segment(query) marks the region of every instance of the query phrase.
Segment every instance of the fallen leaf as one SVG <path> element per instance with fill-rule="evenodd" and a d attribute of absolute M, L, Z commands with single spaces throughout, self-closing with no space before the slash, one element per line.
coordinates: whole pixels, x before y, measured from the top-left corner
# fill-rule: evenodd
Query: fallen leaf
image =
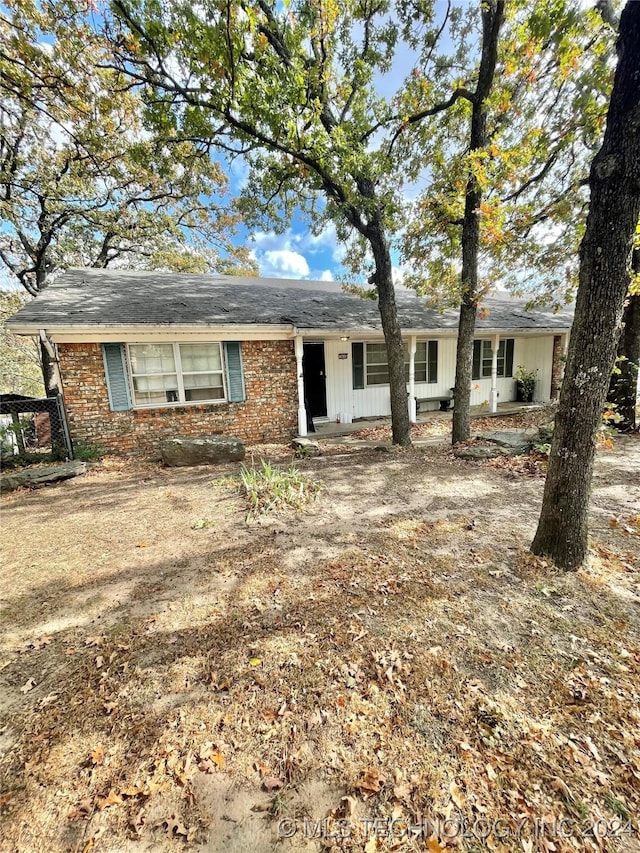
<path fill-rule="evenodd" d="M 464 795 L 457 784 L 454 782 L 452 782 L 449 787 L 449 791 L 451 798 L 455 804 L 458 808 L 462 809 L 465 803 L 465 799 Z"/>
<path fill-rule="evenodd" d="M 380 777 L 379 772 L 376 768 L 369 768 L 364 772 L 361 780 L 356 784 L 356 788 L 366 797 L 379 791 L 384 780 Z"/>
<path fill-rule="evenodd" d="M 183 822 L 178 819 L 174 814 L 169 819 L 164 821 L 163 823 L 169 835 L 182 836 L 186 838 L 188 837 L 189 833 Z"/>
<path fill-rule="evenodd" d="M 256 667 L 261 665 L 262 664 L 262 660 L 260 658 L 256 657 L 252 657 L 249 659 L 249 663 L 252 667 Z"/>
<path fill-rule="evenodd" d="M 218 769 L 222 770 L 225 765 L 225 758 L 223 754 L 218 750 L 216 750 L 210 754 L 209 759 L 216 765 Z"/>
<path fill-rule="evenodd" d="M 31 690 L 36 686 L 36 682 L 33 678 L 29 678 L 27 682 L 19 689 L 24 695 Z"/>
<path fill-rule="evenodd" d="M 594 758 L 600 763 L 601 759 L 599 752 L 592 739 L 587 735 L 584 740 Z"/>
<path fill-rule="evenodd" d="M 486 770 L 487 775 L 490 780 L 493 781 L 497 778 L 497 774 L 494 768 L 493 768 L 491 764 L 487 764 L 485 768 Z"/>
<path fill-rule="evenodd" d="M 106 808 L 116 805 L 121 805 L 123 802 L 123 800 L 112 788 L 106 798 L 98 799 L 96 804 L 101 811 Z"/>
<path fill-rule="evenodd" d="M 98 744 L 91 754 L 91 758 L 94 764 L 99 765 L 104 762 L 105 753 L 104 748 L 102 744 Z"/>
<path fill-rule="evenodd" d="M 255 761 L 253 766 L 255 770 L 259 773 L 261 779 L 268 775 L 269 771 L 267 766 L 261 762 Z"/>

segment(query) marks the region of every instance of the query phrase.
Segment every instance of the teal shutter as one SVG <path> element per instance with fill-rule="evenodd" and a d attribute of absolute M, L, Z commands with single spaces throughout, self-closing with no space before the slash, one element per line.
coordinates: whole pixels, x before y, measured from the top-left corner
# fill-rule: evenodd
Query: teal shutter
<path fill-rule="evenodd" d="M 353 390 L 364 389 L 364 343 L 352 343 L 352 366 Z"/>
<path fill-rule="evenodd" d="M 428 343 L 428 383 L 437 383 L 438 379 L 438 340 L 430 340 Z"/>
<path fill-rule="evenodd" d="M 472 377 L 473 380 L 476 380 L 480 378 L 481 356 L 481 351 L 482 341 L 478 340 L 474 340 L 473 345 L 473 354 Z"/>
<path fill-rule="evenodd" d="M 103 357 L 110 409 L 114 411 L 123 411 L 131 409 L 131 399 L 124 352 L 124 345 L 117 343 L 102 343 Z"/>
<path fill-rule="evenodd" d="M 514 339 L 506 339 L 505 375 L 505 377 L 513 377 L 514 344 Z"/>
<path fill-rule="evenodd" d="M 243 402 L 246 398 L 243 371 L 241 348 L 241 342 L 225 342 L 224 346 L 225 350 L 225 356 L 228 400 L 231 402 Z"/>

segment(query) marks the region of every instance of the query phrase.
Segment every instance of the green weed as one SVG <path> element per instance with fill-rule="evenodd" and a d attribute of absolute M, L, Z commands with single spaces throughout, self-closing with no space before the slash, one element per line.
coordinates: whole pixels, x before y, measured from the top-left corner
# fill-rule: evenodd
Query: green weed
<path fill-rule="evenodd" d="M 275 514 L 290 511 L 300 511 L 316 500 L 322 487 L 319 482 L 309 480 L 292 465 L 286 470 L 278 469 L 269 462 L 263 460 L 259 467 L 242 465 L 240 473 L 241 484 L 249 505 L 248 518 L 269 513 Z"/>

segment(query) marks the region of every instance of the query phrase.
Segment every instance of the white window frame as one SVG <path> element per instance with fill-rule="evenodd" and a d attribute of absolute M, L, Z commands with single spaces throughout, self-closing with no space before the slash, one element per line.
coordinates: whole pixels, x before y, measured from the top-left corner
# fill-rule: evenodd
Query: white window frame
<path fill-rule="evenodd" d="M 387 382 L 371 383 L 368 380 L 369 359 L 368 361 L 369 347 L 372 346 L 385 346 L 385 342 L 375 341 L 370 341 L 368 342 L 364 342 L 364 383 L 366 388 L 377 388 L 389 386 L 388 371 L 388 357 L 386 363 Z M 382 363 L 372 363 L 371 368 L 380 367 Z"/>
<path fill-rule="evenodd" d="M 385 342 L 375 341 L 363 341 L 364 346 L 363 361 L 364 384 L 365 388 L 383 388 L 389 386 L 389 381 L 382 383 L 368 383 L 368 348 L 371 344 L 384 346 Z M 415 364 L 423 364 L 425 368 L 426 380 L 415 380 L 416 384 L 436 384 L 429 379 L 429 342 L 436 339 L 431 338 L 429 339 L 419 339 L 416 343 L 425 345 L 425 361 L 420 361 L 416 360 Z M 408 342 L 403 342 L 405 349 L 405 353 L 407 357 L 405 361 L 405 366 L 408 372 L 410 354 L 408 350 Z M 387 374 L 388 372 L 388 359 L 387 361 Z M 406 381 L 408 382 L 408 376 Z"/>
<path fill-rule="evenodd" d="M 492 365 L 493 355 L 492 351 L 493 343 L 492 339 L 483 338 L 479 338 L 481 343 L 480 348 L 480 377 L 472 381 L 478 381 L 482 379 L 490 379 L 492 374 Z M 507 342 L 508 338 L 500 338 L 496 363 L 497 367 L 497 379 L 512 378 L 512 376 L 506 376 L 507 358 Z M 485 362 L 489 371 L 485 373 Z M 502 347 L 502 355 L 499 354 Z M 485 357 L 485 349 L 488 353 Z M 500 369 L 502 366 L 502 373 Z"/>
<path fill-rule="evenodd" d="M 132 342 L 126 344 L 126 355 L 128 378 L 131 396 L 132 408 L 137 409 L 164 408 L 223 404 L 228 402 L 226 368 L 222 343 L 218 341 L 183 341 L 179 342 L 162 341 L 158 342 Z M 137 403 L 135 399 L 134 376 L 132 368 L 132 361 L 130 351 L 130 346 L 146 346 L 155 344 L 162 346 L 171 345 L 173 349 L 178 389 L 178 400 L 161 402 Z M 220 355 L 221 371 L 186 371 L 191 375 L 200 373 L 204 374 L 221 373 L 222 379 L 223 397 L 209 400 L 186 401 L 180 346 L 194 343 L 204 344 L 208 346 L 218 346 Z M 138 376 L 169 375 L 167 374 L 134 374 Z"/>

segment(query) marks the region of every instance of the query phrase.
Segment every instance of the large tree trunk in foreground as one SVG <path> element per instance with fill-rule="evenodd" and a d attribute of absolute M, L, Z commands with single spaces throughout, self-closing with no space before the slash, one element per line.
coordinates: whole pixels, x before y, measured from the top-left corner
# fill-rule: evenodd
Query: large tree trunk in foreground
<path fill-rule="evenodd" d="M 622 12 L 617 46 L 618 61 L 608 114 L 603 146 L 593 161 L 589 178 L 591 199 L 585 234 L 581 245 L 578 295 L 545 486 L 542 510 L 532 549 L 535 554 L 547 556 L 564 570 L 575 570 L 582 564 L 587 552 L 587 513 L 597 430 L 600 424 L 616 352 L 624 304 L 630 279 L 629 264 L 633 239 L 640 212 L 640 3 L 631 0 Z"/>
<path fill-rule="evenodd" d="M 616 406 L 615 411 L 622 419 L 612 424 L 622 432 L 631 432 L 636 430 L 636 409 L 639 366 L 640 362 L 640 294 L 629 296 L 623 314 L 623 327 L 616 358 L 621 359 L 616 366 L 619 371 L 614 373 L 611 379 L 607 401 Z M 634 274 L 640 274 L 640 247 L 633 251 L 632 268 Z"/>
<path fill-rule="evenodd" d="M 389 379 L 393 443 L 402 446 L 409 446 L 411 442 L 410 425 L 406 387 L 404 345 L 402 340 L 395 299 L 395 294 L 392 277 L 392 263 L 389 248 L 382 225 L 374 222 L 369 226 L 368 237 L 374 255 L 375 267 L 374 281 L 378 294 L 378 304 L 387 351 Z"/>
<path fill-rule="evenodd" d="M 452 444 L 468 441 L 470 437 L 470 402 L 472 375 L 473 342 L 478 299 L 478 257 L 480 245 L 480 207 L 482 200 L 482 191 L 475 176 L 471 176 L 467 183 L 462 231 L 462 276 L 463 296 L 460 308 L 456 364 L 455 395 L 452 429 Z M 504 17 L 504 0 L 491 0 L 483 5 L 482 15 L 483 31 L 482 54 L 476 91 L 473 98 L 470 140 L 470 151 L 481 149 L 487 145 L 486 116 L 485 102 L 492 89 L 497 59 L 497 48 L 499 31 Z"/>

